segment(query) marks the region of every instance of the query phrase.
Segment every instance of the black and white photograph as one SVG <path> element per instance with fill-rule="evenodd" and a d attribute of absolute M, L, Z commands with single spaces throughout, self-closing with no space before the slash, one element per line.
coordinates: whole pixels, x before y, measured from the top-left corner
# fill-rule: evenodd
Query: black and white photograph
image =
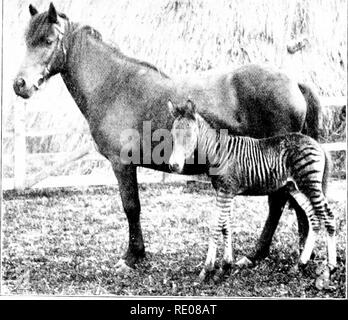
<path fill-rule="evenodd" d="M 0 299 L 31 298 L 188 299 L 236 300 L 259 299 L 343 300 L 347 298 L 346 258 L 347 254 L 346 108 L 347 104 L 347 0 L 2 0 L 1 93 L 1 274 Z M 214 314 L 214 305 L 207 304 L 179 310 L 149 309 L 138 304 L 130 314 L 161 317 L 163 313 Z"/>

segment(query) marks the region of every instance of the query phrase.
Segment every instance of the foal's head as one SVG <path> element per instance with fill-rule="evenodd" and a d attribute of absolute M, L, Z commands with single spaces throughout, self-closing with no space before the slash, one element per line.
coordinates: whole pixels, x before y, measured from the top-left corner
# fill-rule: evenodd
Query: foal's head
<path fill-rule="evenodd" d="M 174 106 L 172 102 L 168 100 L 168 106 L 170 111 L 175 118 L 171 132 L 173 139 L 173 150 L 169 160 L 169 166 L 171 170 L 180 173 L 182 172 L 185 162 L 189 159 L 193 157 L 196 148 L 198 144 L 199 133 L 199 129 L 197 119 L 196 107 L 192 101 L 188 100 L 183 106 Z"/>
<path fill-rule="evenodd" d="M 64 67 L 66 55 L 63 39 L 65 29 L 68 23 L 68 21 L 64 14 L 58 14 L 52 2 L 49 7 L 48 11 L 42 13 L 38 13 L 37 9 L 30 4 L 29 9 L 31 17 L 28 28 L 26 32 L 25 39 L 27 50 L 25 58 L 14 81 L 13 87 L 16 94 L 24 98 L 30 98 L 34 92 L 38 90 L 43 83 L 54 74 L 61 72 Z"/>

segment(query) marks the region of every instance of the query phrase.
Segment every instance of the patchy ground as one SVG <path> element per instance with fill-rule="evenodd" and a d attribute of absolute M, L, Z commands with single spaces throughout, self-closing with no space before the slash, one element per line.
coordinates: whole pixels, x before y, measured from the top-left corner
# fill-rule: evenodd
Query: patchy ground
<path fill-rule="evenodd" d="M 68 189 L 33 191 L 20 193 L 8 192 L 4 193 L 2 270 L 3 276 L 3 294 L 113 295 L 148 296 L 217 296 L 240 297 L 313 297 L 345 298 L 346 293 L 346 197 L 331 197 L 332 210 L 337 214 L 338 237 L 337 241 L 338 257 L 338 269 L 331 280 L 336 289 L 319 291 L 314 286 L 316 265 L 325 259 L 326 251 L 324 238 L 317 244 L 315 262 L 311 261 L 305 270 L 294 271 L 297 259 L 298 239 L 296 217 L 288 208 L 283 215 L 273 240 L 270 256 L 252 268 L 233 271 L 233 275 L 218 283 L 211 282 L 199 283 L 198 276 L 205 258 L 208 242 L 208 216 L 214 209 L 214 192 L 210 190 L 188 188 L 182 183 L 141 185 L 140 189 L 142 208 L 142 224 L 147 252 L 147 257 L 130 276 L 124 277 L 115 274 L 114 266 L 126 248 L 128 236 L 127 223 L 116 187 L 93 187 L 82 189 Z M 253 249 L 262 229 L 268 210 L 266 197 L 238 197 L 234 200 L 233 213 L 233 235 L 235 259 L 239 258 Z M 333 183 L 340 192 L 345 186 L 345 181 Z"/>

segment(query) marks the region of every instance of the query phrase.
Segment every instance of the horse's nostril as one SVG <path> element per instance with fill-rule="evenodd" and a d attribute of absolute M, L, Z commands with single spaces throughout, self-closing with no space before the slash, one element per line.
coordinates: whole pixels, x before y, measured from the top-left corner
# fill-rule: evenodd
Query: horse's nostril
<path fill-rule="evenodd" d="M 13 87 L 15 94 L 25 99 L 31 98 L 30 97 L 33 90 L 27 88 L 27 85 L 24 79 L 22 78 L 18 78 L 14 80 Z"/>
<path fill-rule="evenodd" d="M 24 79 L 23 78 L 19 78 L 16 80 L 16 84 L 18 88 L 23 88 L 25 85 L 26 84 Z"/>
<path fill-rule="evenodd" d="M 44 80 L 44 78 L 40 78 L 38 81 L 38 86 L 41 86 L 43 84 Z"/>

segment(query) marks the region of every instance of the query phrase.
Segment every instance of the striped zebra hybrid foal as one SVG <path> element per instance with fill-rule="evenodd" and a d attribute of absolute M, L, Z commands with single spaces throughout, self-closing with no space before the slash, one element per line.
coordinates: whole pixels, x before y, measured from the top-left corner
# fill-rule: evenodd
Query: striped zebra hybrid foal
<path fill-rule="evenodd" d="M 172 127 L 173 149 L 169 162 L 170 169 L 179 173 L 183 170 L 184 164 L 194 157 L 194 152 L 199 161 L 203 161 L 207 166 L 207 170 L 217 194 L 217 202 L 218 214 L 214 215 L 206 261 L 203 269 L 200 274 L 201 280 L 205 279 L 206 275 L 214 269 L 218 239 L 222 232 L 224 244 L 223 271 L 231 267 L 233 258 L 232 251 L 230 206 L 232 198 L 237 194 L 252 195 L 267 195 L 286 185 L 291 196 L 306 213 L 309 221 L 309 232 L 299 260 L 299 264 L 306 264 L 310 258 L 321 223 L 323 221 L 327 232 L 328 267 L 333 269 L 336 265 L 335 220 L 324 193 L 328 176 L 328 159 L 326 154 L 316 141 L 309 137 L 298 133 L 294 133 L 263 139 L 235 136 L 215 132 L 204 119 L 195 110 L 195 105 L 189 99 L 184 106 L 174 106 L 170 100 L 168 106 L 175 119 Z"/>

